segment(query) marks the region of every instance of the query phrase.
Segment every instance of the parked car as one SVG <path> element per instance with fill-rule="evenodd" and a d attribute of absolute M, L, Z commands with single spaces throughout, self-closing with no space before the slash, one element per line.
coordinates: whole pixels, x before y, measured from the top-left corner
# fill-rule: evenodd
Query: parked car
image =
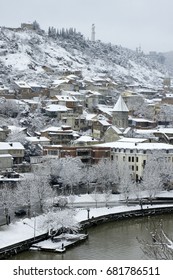
<path fill-rule="evenodd" d="M 15 210 L 15 215 L 18 216 L 22 216 L 26 215 L 26 211 L 24 209 L 20 209 L 16 211 Z"/>

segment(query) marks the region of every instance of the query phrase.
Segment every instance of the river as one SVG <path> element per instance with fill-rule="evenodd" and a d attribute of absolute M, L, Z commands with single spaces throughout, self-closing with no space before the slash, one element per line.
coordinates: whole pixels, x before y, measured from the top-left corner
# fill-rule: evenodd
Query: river
<path fill-rule="evenodd" d="M 166 214 L 153 217 L 134 218 L 130 219 L 107 223 L 93 227 L 88 229 L 89 238 L 81 244 L 75 247 L 68 249 L 65 253 L 61 254 L 49 253 L 51 252 L 29 251 L 23 252 L 14 256 L 10 259 L 23 260 L 89 260 L 115 260 L 132 260 L 134 259 L 139 260 L 146 259 L 146 257 L 143 253 L 138 242 L 137 238 L 141 239 L 148 240 L 150 236 L 149 232 L 150 231 L 152 231 L 153 226 L 162 221 L 163 226 L 165 231 L 169 236 L 169 237 L 173 238 L 173 215 L 169 214 Z M 147 229 L 149 227 L 149 231 Z"/>

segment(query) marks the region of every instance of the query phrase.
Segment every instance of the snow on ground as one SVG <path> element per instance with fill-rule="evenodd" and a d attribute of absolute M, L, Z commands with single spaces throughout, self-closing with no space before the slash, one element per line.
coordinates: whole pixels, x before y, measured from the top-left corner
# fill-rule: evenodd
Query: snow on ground
<path fill-rule="evenodd" d="M 41 230 L 39 226 L 39 221 L 41 218 L 41 216 L 29 219 L 28 218 L 22 219 L 17 222 L 12 223 L 8 226 L 6 225 L 0 227 L 0 248 L 2 248 L 27 239 L 32 238 L 35 236 L 45 233 L 45 230 Z M 98 217 L 104 215 L 115 213 L 119 213 L 127 211 L 136 210 L 141 209 L 140 205 L 136 205 L 132 206 L 123 205 L 111 207 L 105 207 L 95 208 L 95 203 L 90 195 L 82 195 L 78 196 L 75 196 L 75 202 L 72 203 L 75 208 L 75 203 L 77 204 L 80 202 L 93 202 L 93 208 L 91 208 L 89 213 L 90 217 Z M 76 220 L 79 222 L 87 220 L 88 214 L 87 207 L 83 208 L 76 208 L 75 210 L 76 216 Z M 173 197 L 173 191 L 168 192 L 164 191 L 158 196 L 167 197 Z M 159 208 L 163 206 L 159 205 L 143 205 L 143 209 L 148 207 L 153 208 L 157 207 Z M 112 195 L 112 201 L 117 201 L 120 197 L 117 195 Z M 165 207 L 170 206 L 170 204 L 164 205 Z M 101 202 L 101 196 L 100 199 Z"/>

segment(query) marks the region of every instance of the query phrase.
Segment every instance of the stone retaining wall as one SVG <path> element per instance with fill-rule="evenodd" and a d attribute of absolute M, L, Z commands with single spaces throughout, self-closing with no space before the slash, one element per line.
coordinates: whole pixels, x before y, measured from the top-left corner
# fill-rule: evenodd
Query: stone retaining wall
<path fill-rule="evenodd" d="M 97 217 L 93 217 L 80 223 L 81 227 L 81 230 L 84 230 L 90 227 L 99 225 L 100 224 L 107 222 L 115 221 L 130 218 L 132 218 L 156 215 L 162 214 L 173 213 L 173 206 L 168 206 L 170 207 L 152 208 L 141 209 L 135 210 L 127 211 L 120 213 L 115 213 L 104 215 Z M 34 238 L 29 239 L 0 249 L 0 259 L 6 259 L 13 255 L 23 251 L 29 250 L 30 246 L 37 242 L 42 241 L 48 238 L 48 233 L 41 235 Z"/>

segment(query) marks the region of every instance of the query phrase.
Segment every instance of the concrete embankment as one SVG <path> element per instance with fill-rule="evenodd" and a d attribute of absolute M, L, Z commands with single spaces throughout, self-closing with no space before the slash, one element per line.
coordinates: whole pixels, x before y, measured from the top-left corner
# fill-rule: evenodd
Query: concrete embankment
<path fill-rule="evenodd" d="M 157 215 L 164 214 L 173 213 L 173 204 L 172 206 L 162 207 L 164 206 L 157 208 L 157 207 L 134 210 L 126 211 L 119 213 L 113 213 L 97 217 L 93 217 L 89 219 L 85 220 L 80 223 L 82 229 L 86 229 L 93 226 L 96 226 L 103 223 L 107 222 L 116 221 L 124 219 L 141 217 Z"/>
<path fill-rule="evenodd" d="M 48 234 L 47 233 L 34 237 L 36 238 L 32 238 L 19 242 L 6 247 L 1 248 L 0 251 L 0 259 L 6 259 L 13 255 L 14 255 L 23 251 L 25 251 L 29 249 L 31 245 L 37 242 L 44 240 L 48 238 Z"/>
<path fill-rule="evenodd" d="M 84 220 L 80 222 L 81 226 L 81 230 L 84 230 L 90 227 L 95 226 L 96 226 L 103 223 L 125 219 L 141 217 L 157 215 L 171 213 L 173 213 L 173 205 L 167 206 L 169 205 L 160 205 L 156 207 L 152 206 L 152 207 L 146 206 L 136 210 L 130 210 L 102 215 L 96 217 L 92 217 L 86 220 Z M 13 255 L 18 253 L 24 251 L 28 250 L 33 244 L 44 240 L 48 238 L 48 234 L 44 234 L 37 236 L 34 238 L 28 239 L 26 240 L 0 249 L 0 259 L 6 259 Z"/>

